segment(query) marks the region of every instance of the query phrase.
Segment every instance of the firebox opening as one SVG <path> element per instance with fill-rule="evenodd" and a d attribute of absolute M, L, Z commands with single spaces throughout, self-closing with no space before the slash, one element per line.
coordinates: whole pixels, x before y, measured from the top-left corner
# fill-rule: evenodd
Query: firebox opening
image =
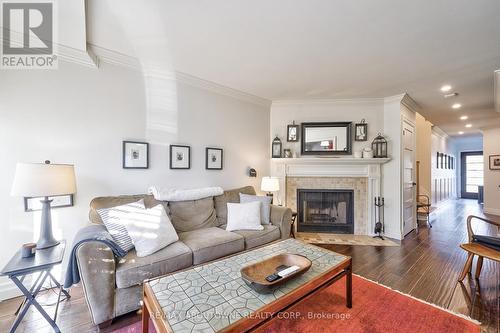
<path fill-rule="evenodd" d="M 353 202 L 354 194 L 354 190 L 306 189 L 297 189 L 297 196 L 298 221 L 297 228 L 298 232 L 317 232 L 353 234 L 354 228 L 354 206 Z"/>

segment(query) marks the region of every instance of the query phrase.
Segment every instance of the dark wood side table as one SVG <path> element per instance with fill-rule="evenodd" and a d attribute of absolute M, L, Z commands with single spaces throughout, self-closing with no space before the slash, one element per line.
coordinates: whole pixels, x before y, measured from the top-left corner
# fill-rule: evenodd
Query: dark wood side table
<path fill-rule="evenodd" d="M 22 258 L 20 248 L 3 269 L 0 275 L 9 277 L 24 294 L 25 298 L 18 310 L 16 318 L 10 330 L 11 333 L 15 332 L 20 323 L 32 304 L 47 321 L 56 332 L 61 332 L 56 323 L 58 308 L 62 292 L 69 300 L 70 295 L 53 276 L 50 271 L 56 265 L 62 263 L 66 244 L 64 240 L 59 245 L 49 248 L 37 250 L 35 256 L 27 258 Z M 51 318 L 39 303 L 35 299 L 47 279 L 53 282 L 59 290 L 58 298 L 55 310 L 54 318 Z M 38 276 L 31 286 L 26 287 L 23 283 L 26 277 L 37 272 Z"/>
<path fill-rule="evenodd" d="M 292 217 L 290 233 L 290 237 L 295 238 L 295 232 L 294 227 L 295 229 L 295 224 L 297 216 L 297 212 L 292 211 Z"/>

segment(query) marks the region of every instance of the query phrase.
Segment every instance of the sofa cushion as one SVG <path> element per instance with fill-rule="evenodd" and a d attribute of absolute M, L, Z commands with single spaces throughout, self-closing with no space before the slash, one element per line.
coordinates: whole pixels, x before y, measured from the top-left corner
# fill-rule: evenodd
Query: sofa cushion
<path fill-rule="evenodd" d="M 130 251 L 125 257 L 119 259 L 116 268 L 116 286 L 119 288 L 125 288 L 140 284 L 146 279 L 157 277 L 175 271 L 192 266 L 192 253 L 189 247 L 181 242 L 176 242 L 146 257 L 137 257 L 135 250 Z"/>
<path fill-rule="evenodd" d="M 270 214 L 272 198 L 273 197 L 267 196 L 248 195 L 246 194 L 240 193 L 240 202 L 243 203 L 253 202 L 257 201 L 261 203 L 261 208 L 260 206 L 261 214 L 261 225 L 270 224 Z"/>
<path fill-rule="evenodd" d="M 240 203 L 239 193 L 252 195 L 256 195 L 255 189 L 251 186 L 247 186 L 241 188 L 230 190 L 225 191 L 222 195 L 214 197 L 216 214 L 217 218 L 217 226 L 223 225 L 227 223 L 227 203 Z"/>
<path fill-rule="evenodd" d="M 91 223 L 104 224 L 100 216 L 97 211 L 99 209 L 109 208 L 131 203 L 144 199 L 144 204 L 146 208 L 150 208 L 155 206 L 159 204 L 163 205 L 168 215 L 169 214 L 169 210 L 167 202 L 158 201 L 154 199 L 153 195 L 122 195 L 124 196 L 119 196 L 97 197 L 92 200 L 90 204 L 89 219 Z"/>
<path fill-rule="evenodd" d="M 216 215 L 214 205 L 214 201 L 213 197 L 209 197 L 203 199 L 187 201 L 173 202 L 169 202 L 170 216 L 172 223 L 178 232 L 186 232 L 204 228 L 209 228 L 217 225 Z"/>
<path fill-rule="evenodd" d="M 244 230 L 236 231 L 234 232 L 244 237 L 245 243 L 245 249 L 249 249 L 269 243 L 280 238 L 280 231 L 278 227 L 273 225 L 264 225 L 264 230 Z"/>
<path fill-rule="evenodd" d="M 242 236 L 232 232 L 226 231 L 216 227 L 212 227 L 210 228 L 200 229 L 182 233 L 179 234 L 179 239 L 189 247 L 193 254 L 193 264 L 195 265 L 222 257 L 244 250 L 245 244 Z"/>

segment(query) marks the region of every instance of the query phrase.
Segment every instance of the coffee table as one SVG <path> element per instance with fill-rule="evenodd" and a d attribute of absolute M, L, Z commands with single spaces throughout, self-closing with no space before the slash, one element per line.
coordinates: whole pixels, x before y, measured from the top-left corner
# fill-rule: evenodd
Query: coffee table
<path fill-rule="evenodd" d="M 295 239 L 287 239 L 228 257 L 161 277 L 149 280 L 144 283 L 142 316 L 143 320 L 143 332 L 148 333 L 149 320 L 151 319 L 158 333 L 211 332 L 247 332 L 263 325 L 291 306 L 305 299 L 330 285 L 342 277 L 346 275 L 346 307 L 352 308 L 352 275 L 351 258 Z M 245 284 L 240 275 L 240 268 L 281 253 L 293 253 L 305 256 L 312 261 L 312 266 L 306 273 L 285 283 L 270 294 L 259 294 Z"/>

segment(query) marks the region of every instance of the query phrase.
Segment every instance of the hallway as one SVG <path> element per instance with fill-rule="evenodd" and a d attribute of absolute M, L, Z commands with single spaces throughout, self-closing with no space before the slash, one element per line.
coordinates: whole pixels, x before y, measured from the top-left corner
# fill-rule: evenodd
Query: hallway
<path fill-rule="evenodd" d="M 485 259 L 478 285 L 474 278 L 466 277 L 463 284 L 458 283 L 457 279 L 466 259 L 466 253 L 459 248 L 459 244 L 467 241 L 466 216 L 471 215 L 484 216 L 476 200 L 450 200 L 431 215 L 432 229 L 429 229 L 421 220 L 419 233 L 413 231 L 403 240 L 401 247 L 389 247 L 330 245 L 323 246 L 330 249 L 353 257 L 353 272 L 407 294 L 448 309 L 454 312 L 464 314 L 480 321 L 484 332 L 500 332 L 500 326 L 500 264 Z M 495 235 L 497 231 L 483 223 L 472 227 L 481 234 Z"/>

